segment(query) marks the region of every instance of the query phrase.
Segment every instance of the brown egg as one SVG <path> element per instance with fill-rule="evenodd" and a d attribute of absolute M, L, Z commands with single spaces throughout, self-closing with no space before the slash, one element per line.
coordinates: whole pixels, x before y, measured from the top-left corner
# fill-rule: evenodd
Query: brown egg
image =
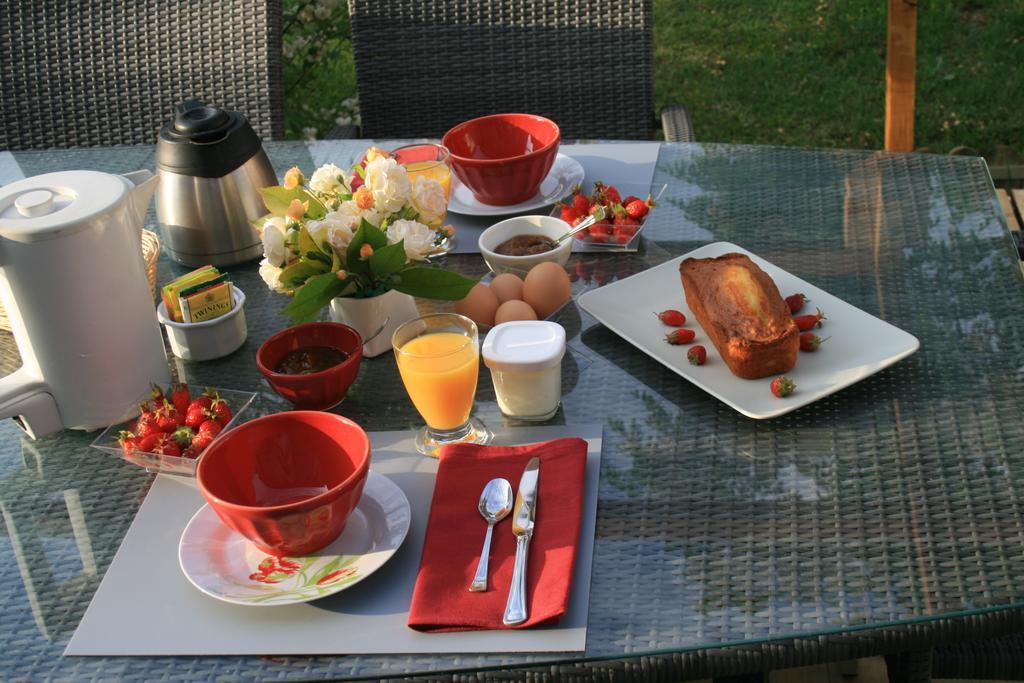
<path fill-rule="evenodd" d="M 517 320 L 537 320 L 537 314 L 530 305 L 520 300 L 510 300 L 500 305 L 495 315 L 495 324 Z"/>
<path fill-rule="evenodd" d="M 539 318 L 546 318 L 563 305 L 571 296 L 571 285 L 568 275 L 562 266 L 553 262 L 542 262 L 532 268 L 525 278 L 523 289 L 523 298 L 536 312 Z"/>
<path fill-rule="evenodd" d="M 509 273 L 505 273 L 496 276 L 491 282 L 489 286 L 498 299 L 499 303 L 504 303 L 510 300 L 523 300 L 523 282 L 518 276 Z"/>
<path fill-rule="evenodd" d="M 478 283 L 470 291 L 465 298 L 455 303 L 456 312 L 469 318 L 479 325 L 485 325 L 490 326 L 494 324 L 495 313 L 499 306 L 498 299 L 487 285 Z"/>

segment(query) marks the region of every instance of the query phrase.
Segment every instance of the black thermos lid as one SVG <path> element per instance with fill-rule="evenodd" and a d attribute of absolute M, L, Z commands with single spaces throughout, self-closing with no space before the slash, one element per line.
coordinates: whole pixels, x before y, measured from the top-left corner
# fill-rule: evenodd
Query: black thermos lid
<path fill-rule="evenodd" d="M 185 175 L 216 178 L 224 176 L 238 168 L 261 149 L 261 141 L 243 114 L 217 108 L 196 100 L 189 100 L 177 105 L 175 119 L 161 126 L 156 152 L 157 169 Z"/>

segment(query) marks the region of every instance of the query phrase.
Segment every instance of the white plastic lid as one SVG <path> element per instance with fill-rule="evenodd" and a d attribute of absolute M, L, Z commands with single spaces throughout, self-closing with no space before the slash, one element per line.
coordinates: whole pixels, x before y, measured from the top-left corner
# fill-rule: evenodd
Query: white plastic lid
<path fill-rule="evenodd" d="M 88 219 L 105 212 L 123 200 L 128 190 L 128 185 L 120 176 L 94 171 L 64 171 L 36 176 L 14 182 L 0 188 L 0 236 L 22 242 L 43 240 L 73 233 L 86 227 Z"/>
<path fill-rule="evenodd" d="M 536 371 L 558 366 L 565 352 L 566 338 L 564 327 L 556 323 L 547 321 L 510 321 L 496 326 L 489 331 L 483 343 L 482 352 L 485 365 L 489 368 L 500 371 Z"/>

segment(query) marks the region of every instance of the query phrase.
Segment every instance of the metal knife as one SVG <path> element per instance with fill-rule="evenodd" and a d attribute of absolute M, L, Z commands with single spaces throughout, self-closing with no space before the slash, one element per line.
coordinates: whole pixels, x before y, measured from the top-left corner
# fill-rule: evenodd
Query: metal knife
<path fill-rule="evenodd" d="M 507 603 L 503 617 L 503 623 L 508 625 L 521 623 L 527 619 L 526 592 L 526 576 L 528 549 L 534 528 L 540 460 L 536 456 L 528 462 L 520 480 L 513 512 L 513 532 L 517 538 L 517 547 L 512 580 Z"/>

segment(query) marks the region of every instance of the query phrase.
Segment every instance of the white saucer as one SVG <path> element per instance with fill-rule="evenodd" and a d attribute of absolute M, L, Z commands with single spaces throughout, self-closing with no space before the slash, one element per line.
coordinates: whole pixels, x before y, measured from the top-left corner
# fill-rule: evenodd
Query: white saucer
<path fill-rule="evenodd" d="M 243 605 L 268 606 L 301 603 L 328 596 L 353 586 L 384 565 L 401 545 L 409 529 L 411 516 L 408 500 L 400 488 L 384 475 L 370 471 L 359 503 L 348 519 L 343 533 L 331 544 L 309 556 L 293 558 L 274 558 L 258 550 L 242 536 L 225 526 L 209 506 L 205 505 L 194 515 L 183 532 L 179 547 L 179 563 L 187 579 L 203 593 L 226 602 Z"/>
<path fill-rule="evenodd" d="M 542 182 L 536 196 L 526 201 L 515 205 L 499 206 L 486 204 L 476 199 L 470 189 L 459 180 L 456 174 L 452 172 L 452 188 L 447 211 L 459 214 L 481 216 L 504 215 L 521 213 L 550 205 L 555 201 L 569 195 L 573 186 L 582 183 L 585 174 L 582 166 L 574 158 L 558 153 L 549 173 Z"/>

